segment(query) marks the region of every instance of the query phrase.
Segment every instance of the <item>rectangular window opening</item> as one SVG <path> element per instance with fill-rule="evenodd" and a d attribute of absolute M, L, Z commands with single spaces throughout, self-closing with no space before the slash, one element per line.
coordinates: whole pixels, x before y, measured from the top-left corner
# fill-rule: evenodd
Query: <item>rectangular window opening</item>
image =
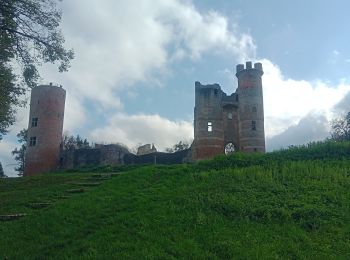
<path fill-rule="evenodd" d="M 37 141 L 36 137 L 30 137 L 29 144 L 29 146 L 36 146 Z"/>
<path fill-rule="evenodd" d="M 38 123 L 38 118 L 32 118 L 31 126 L 34 127 L 36 127 Z"/>
<path fill-rule="evenodd" d="M 256 128 L 256 121 L 252 121 L 252 130 L 254 130 L 255 132 Z"/>
<path fill-rule="evenodd" d="M 208 132 L 212 132 L 212 122 L 208 122 L 207 126 L 208 130 Z"/>

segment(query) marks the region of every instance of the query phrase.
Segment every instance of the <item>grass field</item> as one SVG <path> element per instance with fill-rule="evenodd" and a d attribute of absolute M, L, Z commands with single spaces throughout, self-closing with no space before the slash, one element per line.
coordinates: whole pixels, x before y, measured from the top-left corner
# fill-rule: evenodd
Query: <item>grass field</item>
<path fill-rule="evenodd" d="M 300 258 L 323 259 L 350 259 L 350 143 L 338 144 L 317 144 L 264 155 L 249 155 L 237 154 L 191 165 L 127 167 L 108 167 L 81 169 L 75 172 L 50 174 L 30 178 L 0 179 L 0 215 L 23 213 L 27 215 L 12 221 L 0 221 L 0 259 L 144 259 L 172 259 L 183 258 L 206 259 L 262 259 L 296 259 Z M 120 174 L 110 175 L 103 172 L 116 172 Z"/>

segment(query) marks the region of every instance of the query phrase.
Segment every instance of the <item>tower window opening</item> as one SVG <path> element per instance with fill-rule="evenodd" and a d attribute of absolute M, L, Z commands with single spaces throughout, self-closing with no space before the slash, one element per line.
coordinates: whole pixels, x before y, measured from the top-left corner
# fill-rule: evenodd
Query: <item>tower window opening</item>
<path fill-rule="evenodd" d="M 218 94 L 218 90 L 216 89 L 214 89 L 214 95 L 217 96 Z"/>
<path fill-rule="evenodd" d="M 207 126 L 208 132 L 212 132 L 212 122 L 208 122 Z"/>
<path fill-rule="evenodd" d="M 38 118 L 32 118 L 31 126 L 34 127 L 36 127 L 38 123 Z"/>
<path fill-rule="evenodd" d="M 252 121 L 252 125 L 251 126 L 253 131 L 257 130 L 256 129 L 256 121 Z"/>
<path fill-rule="evenodd" d="M 257 112 L 257 108 L 255 106 L 252 108 L 252 112 L 255 113 Z"/>
<path fill-rule="evenodd" d="M 37 138 L 35 137 L 30 137 L 29 147 L 30 146 L 36 146 L 37 140 Z"/>

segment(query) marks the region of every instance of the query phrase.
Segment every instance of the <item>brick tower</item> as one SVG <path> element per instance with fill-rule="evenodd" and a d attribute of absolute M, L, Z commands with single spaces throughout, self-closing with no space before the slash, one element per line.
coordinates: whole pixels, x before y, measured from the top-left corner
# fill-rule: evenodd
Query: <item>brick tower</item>
<path fill-rule="evenodd" d="M 255 63 L 253 68 L 251 62 L 246 62 L 246 69 L 242 63 L 236 66 L 236 76 L 238 79 L 238 87 L 236 92 L 239 98 L 239 140 L 240 146 L 239 150 L 245 152 L 265 152 L 264 116 L 263 100 L 262 79 L 263 71 L 261 63 Z"/>
<path fill-rule="evenodd" d="M 246 69 L 243 64 L 237 65 L 236 75 L 238 79 L 238 86 L 236 92 L 230 95 L 223 92 L 219 84 L 203 85 L 199 82 L 195 83 L 194 134 L 194 140 L 192 146 L 192 156 L 194 160 L 211 158 L 216 155 L 225 153 L 226 151 L 259 152 L 265 152 L 264 117 L 263 105 L 262 78 L 263 72 L 261 63 L 255 63 L 253 68 L 251 62 L 246 62 Z"/>
<path fill-rule="evenodd" d="M 203 159 L 210 158 L 215 155 L 223 153 L 224 142 L 223 116 L 221 102 L 223 92 L 218 84 L 207 85 L 203 85 L 199 82 L 195 82 L 195 97 L 194 120 L 194 141 L 192 145 L 192 154 L 195 159 Z"/>
<path fill-rule="evenodd" d="M 28 136 L 25 162 L 24 177 L 51 171 L 57 168 L 59 161 L 59 154 L 62 137 L 64 114 L 66 91 L 61 86 L 59 87 L 55 86 L 50 83 L 50 85 L 41 85 L 33 88 L 31 92 L 30 111 L 28 130 Z"/>

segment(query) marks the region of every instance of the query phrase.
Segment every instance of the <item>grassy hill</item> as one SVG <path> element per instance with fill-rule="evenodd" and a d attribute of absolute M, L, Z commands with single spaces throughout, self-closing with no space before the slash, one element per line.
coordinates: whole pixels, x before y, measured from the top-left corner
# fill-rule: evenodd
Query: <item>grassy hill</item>
<path fill-rule="evenodd" d="M 127 167 L 108 167 L 81 169 L 76 172 L 49 174 L 35 177 L 0 180 L 0 215 L 22 213 L 28 214 L 13 221 L 0 221 L 0 258 L 17 259 L 63 259 L 116 258 L 121 259 L 170 258 L 226 258 L 311 258 L 315 259 L 334 258 L 350 259 L 350 143 L 321 143 L 302 147 L 295 147 L 282 151 L 264 155 L 254 154 L 250 155 L 238 154 L 190 165 Z M 103 172 L 116 172 L 111 175 Z"/>

